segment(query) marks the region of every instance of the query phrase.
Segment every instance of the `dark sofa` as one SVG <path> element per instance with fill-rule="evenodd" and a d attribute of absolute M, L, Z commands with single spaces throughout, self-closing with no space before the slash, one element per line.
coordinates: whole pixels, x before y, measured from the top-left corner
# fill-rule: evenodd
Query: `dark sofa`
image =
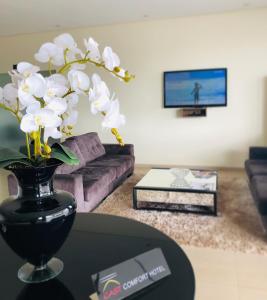
<path fill-rule="evenodd" d="M 102 144 L 97 134 L 93 132 L 73 137 L 66 140 L 63 144 L 71 149 L 77 155 L 80 160 L 80 164 L 76 166 L 63 165 L 57 168 L 54 178 L 54 184 L 55 188 L 67 191 L 73 194 L 76 200 L 78 212 L 87 212 L 91 211 L 120 184 L 134 172 L 134 149 L 133 145 L 129 144 L 122 146 L 115 144 Z M 10 195 L 16 195 L 18 191 L 16 177 L 12 174 L 8 176 L 8 185 Z"/>
<path fill-rule="evenodd" d="M 248 176 L 250 189 L 258 210 L 263 222 L 265 229 L 267 229 L 267 147 L 251 147 L 249 150 L 249 159 L 245 163 L 245 169 Z"/>

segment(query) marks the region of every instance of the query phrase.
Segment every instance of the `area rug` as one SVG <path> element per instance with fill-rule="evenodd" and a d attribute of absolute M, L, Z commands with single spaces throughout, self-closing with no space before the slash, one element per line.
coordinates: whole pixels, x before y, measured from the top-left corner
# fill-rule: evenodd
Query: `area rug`
<path fill-rule="evenodd" d="M 99 207 L 94 212 L 99 213 L 115 215 L 133 219 L 147 224 L 163 232 L 175 240 L 178 244 L 185 245 L 227 250 L 237 252 L 261 254 L 267 255 L 267 238 L 265 234 L 257 211 L 249 190 L 245 173 L 241 170 L 219 170 L 218 210 L 220 214 L 216 217 L 191 214 L 187 214 L 175 212 L 136 210 L 132 209 L 132 190 L 134 186 L 146 173 L 149 169 L 140 167 L 135 170 L 135 174 L 132 176 L 103 201 Z"/>

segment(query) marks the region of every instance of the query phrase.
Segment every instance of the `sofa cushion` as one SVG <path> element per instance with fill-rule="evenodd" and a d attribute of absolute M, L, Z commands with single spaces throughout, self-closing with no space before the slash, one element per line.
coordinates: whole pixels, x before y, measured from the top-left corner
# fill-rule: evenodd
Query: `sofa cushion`
<path fill-rule="evenodd" d="M 130 155 L 111 155 L 107 154 L 91 162 L 86 164 L 86 167 L 93 166 L 97 167 L 101 167 L 105 166 L 112 167 L 116 170 L 116 178 L 120 177 L 122 175 L 128 170 L 134 167 L 134 157 Z"/>
<path fill-rule="evenodd" d="M 100 140 L 97 134 L 98 133 L 93 132 L 92 133 L 88 133 L 78 136 L 74 137 L 86 162 L 89 162 L 105 154 L 105 149 Z"/>
<path fill-rule="evenodd" d="M 261 215 L 266 215 L 267 213 L 267 175 L 254 175 L 250 183 L 250 185 L 254 200 L 255 200 L 256 204 Z"/>
<path fill-rule="evenodd" d="M 76 142 L 75 137 L 72 137 L 65 140 L 62 144 L 67 147 L 78 157 L 80 161 L 79 165 L 75 165 L 73 166 L 65 164 L 62 165 L 58 167 L 55 173 L 58 174 L 69 174 L 85 166 L 86 164 L 86 162 L 81 152 L 77 143 Z"/>
<path fill-rule="evenodd" d="M 72 173 L 75 174 L 79 174 L 83 175 L 83 181 L 85 186 L 88 180 L 101 180 L 102 184 L 107 185 L 114 181 L 116 177 L 116 172 L 115 168 L 107 167 L 106 166 L 100 167 L 90 166 L 86 166 Z"/>
<path fill-rule="evenodd" d="M 85 201 L 90 203 L 90 210 L 94 209 L 111 191 L 113 185 L 112 184 L 116 178 L 116 172 L 115 168 L 105 167 L 85 167 L 77 171 L 74 173 L 82 174 L 83 178 L 84 198 Z"/>
<path fill-rule="evenodd" d="M 266 174 L 267 176 L 267 160 L 257 160 L 259 159 L 251 160 L 252 159 L 245 161 L 245 168 L 247 173 L 249 177 L 250 178 L 251 178 L 256 175 L 262 175 Z"/>

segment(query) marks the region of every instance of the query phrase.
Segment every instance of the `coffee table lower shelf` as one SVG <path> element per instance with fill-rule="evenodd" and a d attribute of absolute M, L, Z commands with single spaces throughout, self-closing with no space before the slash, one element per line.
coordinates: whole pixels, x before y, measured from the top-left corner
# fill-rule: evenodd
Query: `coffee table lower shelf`
<path fill-rule="evenodd" d="M 176 211 L 184 213 L 192 213 L 206 215 L 210 215 L 217 216 L 217 194 L 216 192 L 189 190 L 165 189 L 155 189 L 144 187 L 133 187 L 133 208 L 137 210 L 141 209 L 144 210 L 148 210 L 171 211 Z M 179 203 L 169 202 L 154 201 L 148 200 L 150 201 L 142 201 L 138 200 L 138 196 L 137 195 L 138 191 L 151 191 L 156 192 L 154 191 L 165 192 L 177 192 L 181 193 L 182 192 L 196 194 L 207 194 L 212 196 L 213 200 L 211 205 Z"/>

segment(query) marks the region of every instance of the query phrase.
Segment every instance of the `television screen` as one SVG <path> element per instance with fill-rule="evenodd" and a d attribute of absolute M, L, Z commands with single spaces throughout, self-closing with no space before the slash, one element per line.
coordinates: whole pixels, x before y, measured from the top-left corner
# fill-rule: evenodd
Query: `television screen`
<path fill-rule="evenodd" d="M 164 72 L 164 107 L 170 108 L 173 107 L 196 107 L 219 106 L 227 106 L 227 68 L 221 68 L 219 69 L 189 70 L 185 71 L 178 71 Z"/>

